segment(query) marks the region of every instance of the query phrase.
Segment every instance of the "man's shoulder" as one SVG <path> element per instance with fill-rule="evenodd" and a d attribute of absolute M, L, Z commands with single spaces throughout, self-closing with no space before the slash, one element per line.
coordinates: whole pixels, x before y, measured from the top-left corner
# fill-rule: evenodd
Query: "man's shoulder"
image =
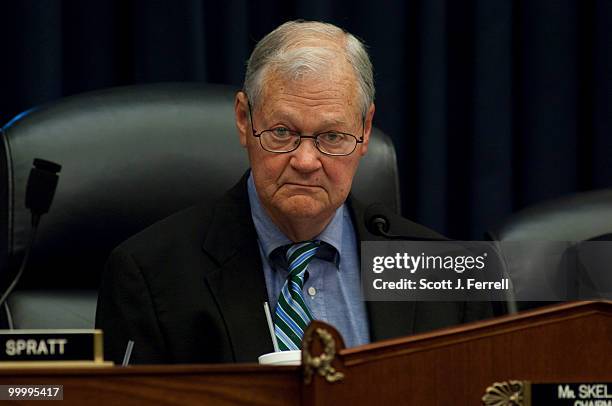
<path fill-rule="evenodd" d="M 144 257 L 148 256 L 152 253 L 166 253 L 180 248 L 185 249 L 186 247 L 195 248 L 201 247 L 207 229 L 212 220 L 212 212 L 214 209 L 214 204 L 200 204 L 186 208 L 152 224 L 136 234 L 130 237 L 115 248 L 114 252 L 120 252 L 138 257 Z"/>
<path fill-rule="evenodd" d="M 434 230 L 423 225 L 396 214 L 392 214 L 391 227 L 392 231 L 396 234 L 404 235 L 408 235 L 416 237 L 432 239 L 440 239 L 444 240 L 446 237 Z"/>
<path fill-rule="evenodd" d="M 432 229 L 401 216 L 385 206 L 378 203 L 366 205 L 361 201 L 351 196 L 347 201 L 352 217 L 353 222 L 357 229 L 360 240 L 381 239 L 368 231 L 367 223 L 371 217 L 380 215 L 386 219 L 388 223 L 390 233 L 416 239 L 420 238 L 427 239 L 439 239 L 444 240 L 446 237 Z"/>
<path fill-rule="evenodd" d="M 217 234 L 223 229 L 227 228 L 247 215 L 248 207 L 246 193 L 246 174 L 233 187 L 228 190 L 218 199 L 191 206 L 154 223 L 126 240 L 116 248 L 114 252 L 119 251 L 133 256 L 154 257 L 165 254 L 184 255 L 202 251 L 202 247 L 210 233 Z"/>

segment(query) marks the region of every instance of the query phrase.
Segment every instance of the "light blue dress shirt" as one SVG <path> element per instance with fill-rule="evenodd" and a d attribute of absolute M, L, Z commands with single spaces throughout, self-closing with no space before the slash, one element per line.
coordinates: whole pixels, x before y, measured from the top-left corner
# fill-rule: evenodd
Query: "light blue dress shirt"
<path fill-rule="evenodd" d="M 304 298 L 315 319 L 322 320 L 336 327 L 343 337 L 347 347 L 370 343 L 368 321 L 361 288 L 357 242 L 349 211 L 344 204 L 336 210 L 334 217 L 322 233 L 313 239 L 322 241 L 330 245 L 318 250 L 323 253 L 314 257 L 308 267 L 308 277 L 304 286 Z M 278 248 L 293 243 L 278 228 L 272 221 L 263 208 L 256 191 L 251 173 L 248 180 L 248 193 L 252 216 L 257 234 L 264 274 L 272 313 L 274 313 L 281 290 L 288 276 L 286 261 Z M 325 251 L 333 253 L 329 260 L 321 259 Z"/>

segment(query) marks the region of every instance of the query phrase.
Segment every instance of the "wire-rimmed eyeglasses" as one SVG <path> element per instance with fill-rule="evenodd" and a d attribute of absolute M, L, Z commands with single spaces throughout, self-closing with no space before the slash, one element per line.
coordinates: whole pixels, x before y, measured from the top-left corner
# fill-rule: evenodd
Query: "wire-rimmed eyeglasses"
<path fill-rule="evenodd" d="M 358 143 L 363 143 L 364 135 L 365 117 L 362 126 L 362 135 L 359 139 L 355 136 L 349 133 L 334 131 L 328 131 L 310 135 L 304 135 L 296 131 L 290 130 L 284 127 L 277 127 L 265 130 L 258 133 L 254 127 L 251 103 L 247 96 L 247 100 L 253 136 L 259 138 L 260 144 L 263 149 L 269 152 L 276 153 L 288 153 L 297 149 L 300 145 L 302 138 L 313 139 L 315 146 L 321 153 L 332 156 L 345 156 L 353 153 Z"/>

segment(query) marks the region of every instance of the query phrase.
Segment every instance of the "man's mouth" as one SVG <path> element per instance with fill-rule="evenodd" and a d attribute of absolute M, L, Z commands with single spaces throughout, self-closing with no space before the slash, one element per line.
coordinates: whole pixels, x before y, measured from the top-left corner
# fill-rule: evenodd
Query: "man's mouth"
<path fill-rule="evenodd" d="M 300 183 L 288 182 L 284 184 L 285 186 L 294 187 L 313 188 L 321 188 L 321 186 L 317 185 Z"/>

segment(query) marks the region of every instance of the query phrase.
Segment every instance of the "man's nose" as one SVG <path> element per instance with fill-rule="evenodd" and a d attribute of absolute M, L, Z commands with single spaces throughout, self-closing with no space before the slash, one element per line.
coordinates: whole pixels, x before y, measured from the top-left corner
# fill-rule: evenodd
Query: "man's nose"
<path fill-rule="evenodd" d="M 320 158 L 322 154 L 317 148 L 313 139 L 302 139 L 298 148 L 292 152 L 290 163 L 296 170 L 303 172 L 309 172 L 317 170 L 321 167 L 321 163 Z"/>

